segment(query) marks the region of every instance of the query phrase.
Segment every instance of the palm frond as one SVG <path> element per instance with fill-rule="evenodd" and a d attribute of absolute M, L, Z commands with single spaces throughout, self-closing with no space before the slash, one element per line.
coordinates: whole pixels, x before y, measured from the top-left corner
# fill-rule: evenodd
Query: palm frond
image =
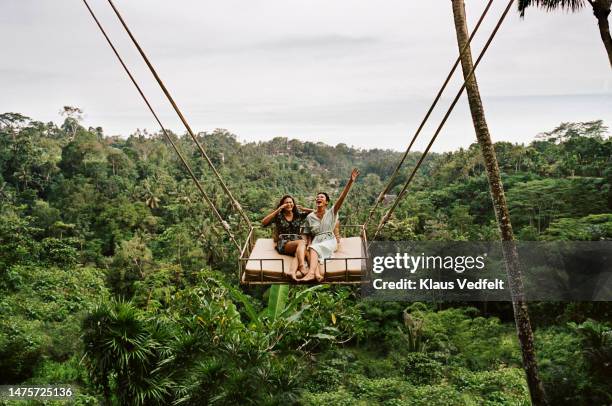
<path fill-rule="evenodd" d="M 518 0 L 518 8 L 521 17 L 524 17 L 525 12 L 526 8 L 533 6 L 545 9 L 546 11 L 550 11 L 560 9 L 567 11 L 575 12 L 583 8 L 586 4 L 586 0 Z"/>

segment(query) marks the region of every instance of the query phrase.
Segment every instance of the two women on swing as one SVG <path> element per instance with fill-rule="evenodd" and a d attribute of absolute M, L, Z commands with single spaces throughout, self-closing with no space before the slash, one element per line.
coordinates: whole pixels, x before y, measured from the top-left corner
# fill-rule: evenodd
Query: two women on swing
<path fill-rule="evenodd" d="M 329 208 L 330 200 L 328 194 L 324 192 L 317 193 L 315 201 L 315 209 L 308 209 L 297 205 L 290 195 L 283 196 L 276 209 L 267 215 L 261 222 L 265 226 L 275 223 L 277 237 L 276 248 L 281 255 L 295 255 L 297 259 L 297 269 L 292 274 L 293 279 L 297 281 L 309 281 L 315 279 L 319 282 L 324 281 L 324 260 L 330 258 L 337 248 L 338 236 L 333 232 L 337 225 L 338 213 L 349 191 L 359 174 L 358 169 L 353 169 L 348 181 L 336 202 Z M 306 238 L 303 237 L 302 232 L 305 234 Z"/>

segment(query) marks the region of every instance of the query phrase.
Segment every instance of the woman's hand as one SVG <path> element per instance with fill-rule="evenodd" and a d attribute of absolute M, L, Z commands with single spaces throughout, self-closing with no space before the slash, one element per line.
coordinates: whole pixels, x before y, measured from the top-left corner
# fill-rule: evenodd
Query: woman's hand
<path fill-rule="evenodd" d="M 275 216 L 282 212 L 283 209 L 287 206 L 288 206 L 288 202 L 275 209 L 265 217 L 262 221 L 262 226 L 266 226 L 271 223 Z"/>
<path fill-rule="evenodd" d="M 359 175 L 359 170 L 356 168 L 354 168 L 351 173 L 349 180 L 345 186 L 338 199 L 335 203 L 333 207 L 334 213 L 337 214 L 345 199 L 352 185 L 355 181 Z"/>
<path fill-rule="evenodd" d="M 297 208 L 301 211 L 307 213 L 313 212 L 314 211 L 313 209 L 304 207 L 300 205 L 297 205 Z"/>

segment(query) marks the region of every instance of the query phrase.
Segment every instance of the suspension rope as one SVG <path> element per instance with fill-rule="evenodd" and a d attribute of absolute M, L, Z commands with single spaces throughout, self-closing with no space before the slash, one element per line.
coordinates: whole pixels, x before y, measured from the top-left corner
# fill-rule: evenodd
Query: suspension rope
<path fill-rule="evenodd" d="M 146 97 L 135 79 L 102 26 L 95 14 L 88 4 L 87 0 L 83 0 L 84 3 L 92 17 L 98 27 L 120 63 L 139 93 L 160 127 L 165 137 L 169 142 L 180 159 L 183 165 L 189 174 L 199 190 L 203 198 L 208 204 L 238 250 L 241 248 L 231 231 L 229 225 L 222 217 L 212 201 L 206 193 L 189 165 L 161 122 L 158 116 Z"/>
<path fill-rule="evenodd" d="M 430 116 L 436 106 L 460 62 L 461 58 L 469 47 L 471 42 L 488 12 L 494 0 L 489 0 L 489 1 L 479 19 L 467 43 L 463 48 L 454 63 L 444 82 L 415 133 L 412 138 L 400 161 L 391 176 L 384 190 L 378 196 L 372 209 L 370 210 L 369 215 L 363 227 L 367 227 L 380 203 L 384 200 L 385 195 L 389 192 L 396 177 L 404 163 L 412 147 Z"/>
<path fill-rule="evenodd" d="M 506 17 L 514 1 L 515 0 L 510 0 L 507 6 L 489 37 L 486 43 L 480 53 L 475 63 L 470 71 L 465 77 L 463 84 L 454 99 L 426 148 L 394 202 L 392 206 L 385 214 L 382 218 L 376 230 L 372 241 L 376 238 L 389 219 L 399 202 L 405 194 L 407 189 L 424 159 L 443 127 L 463 92 L 467 83 L 473 76 L 477 67 L 499 29 Z"/>
<path fill-rule="evenodd" d="M 197 146 L 201 154 L 205 159 L 222 187 L 224 191 L 231 201 L 233 206 L 240 214 L 244 221 L 248 224 L 249 228 L 252 227 L 251 222 L 244 212 L 240 204 L 234 197 L 225 183 L 214 165 L 203 147 L 195 135 L 184 116 L 148 58 L 128 27 L 112 0 L 108 0 L 108 2 L 114 11 L 117 17 L 150 70 L 159 85 L 182 122 L 191 137 Z"/>

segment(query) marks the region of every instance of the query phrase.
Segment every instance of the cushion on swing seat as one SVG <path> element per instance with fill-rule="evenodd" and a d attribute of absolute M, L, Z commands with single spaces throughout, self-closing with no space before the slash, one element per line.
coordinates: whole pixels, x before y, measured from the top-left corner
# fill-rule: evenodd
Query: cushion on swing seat
<path fill-rule="evenodd" d="M 280 254 L 276 251 L 273 239 L 258 239 L 256 242 L 248 261 L 246 261 L 244 281 L 252 280 L 251 281 L 261 280 L 261 274 L 263 271 L 263 280 L 290 280 L 289 275 L 292 269 L 296 268 L 297 260 L 295 257 Z M 362 242 L 360 237 L 351 237 L 347 238 L 341 238 L 337 251 L 333 254 L 332 259 L 326 260 L 326 279 L 335 280 L 341 280 L 346 277 L 347 271 L 350 279 L 359 279 L 366 269 L 365 260 L 360 258 L 364 257 L 362 250 Z M 346 258 L 358 258 L 354 259 L 343 260 Z"/>
<path fill-rule="evenodd" d="M 360 237 L 350 237 L 346 238 L 341 238 L 338 248 L 333 254 L 331 259 L 326 260 L 325 279 L 341 279 L 345 277 L 348 269 L 348 276 L 358 278 L 362 276 L 366 268 L 365 255 L 362 250 L 362 241 Z"/>
<path fill-rule="evenodd" d="M 257 240 L 245 267 L 245 273 L 248 279 L 256 279 L 261 277 L 261 273 L 263 270 L 264 279 L 283 279 L 283 268 L 285 274 L 289 274 L 291 267 L 293 261 L 298 261 L 294 257 L 286 255 L 282 255 L 277 252 L 275 248 L 275 244 L 273 239 L 263 239 L 261 238 Z"/>

